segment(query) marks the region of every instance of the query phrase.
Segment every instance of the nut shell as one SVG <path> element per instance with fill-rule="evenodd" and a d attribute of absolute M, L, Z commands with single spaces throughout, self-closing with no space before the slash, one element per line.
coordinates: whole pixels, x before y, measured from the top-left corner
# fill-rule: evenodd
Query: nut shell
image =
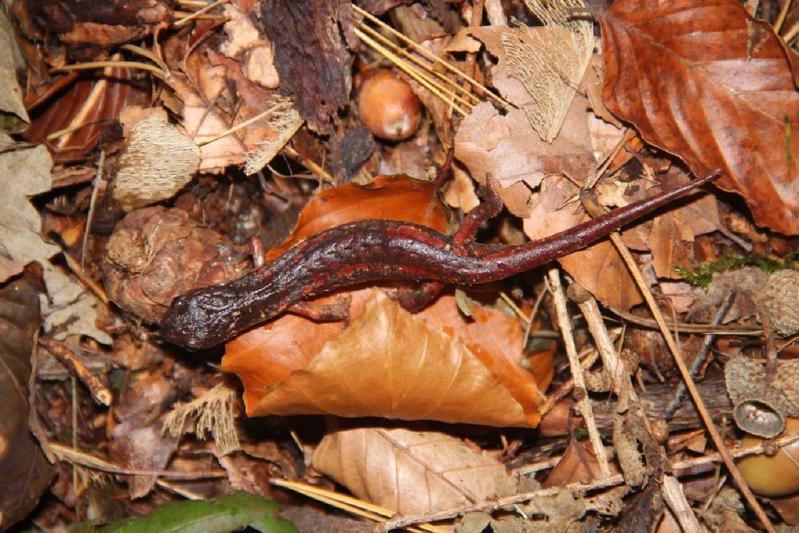
<path fill-rule="evenodd" d="M 752 490 L 761 495 L 771 497 L 785 496 L 799 492 L 799 442 L 795 442 L 782 448 L 774 456 L 758 455 L 746 457 L 738 462 L 738 466 L 744 478 Z M 796 434 L 799 430 L 799 418 L 788 418 L 786 424 L 785 435 Z M 754 447 L 762 442 L 760 438 L 748 436 L 743 439 L 742 446 L 746 448 Z"/>
<path fill-rule="evenodd" d="M 421 120 L 421 103 L 408 84 L 390 69 L 376 68 L 366 72 L 359 87 L 357 99 L 359 116 L 361 120 L 374 136 L 388 141 L 400 141 L 407 140 L 415 134 L 419 127 Z"/>

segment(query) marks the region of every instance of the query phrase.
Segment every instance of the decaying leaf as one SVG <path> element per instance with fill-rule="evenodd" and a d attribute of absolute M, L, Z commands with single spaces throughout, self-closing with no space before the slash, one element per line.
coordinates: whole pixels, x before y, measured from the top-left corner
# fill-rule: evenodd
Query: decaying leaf
<path fill-rule="evenodd" d="M 26 516 L 34 507 L 43 491 L 47 488 L 54 473 L 30 432 L 28 424 L 29 406 L 28 382 L 30 375 L 34 334 L 40 327 L 39 298 L 42 288 L 37 288 L 34 276 L 25 275 L 5 285 L 0 291 L 0 397 L 4 399 L 0 403 L 0 477 L 3 481 L 0 491 L 0 529 L 5 530 Z"/>
<path fill-rule="evenodd" d="M 542 533 L 554 531 L 566 533 L 572 531 L 578 521 L 589 511 L 595 511 L 605 515 L 614 516 L 621 512 L 623 491 L 615 489 L 593 497 L 574 497 L 567 489 L 563 489 L 550 496 L 539 496 L 532 499 L 526 504 L 522 506 L 525 516 L 533 517 L 529 525 L 529 532 Z"/>
<path fill-rule="evenodd" d="M 540 140 L 530 126 L 523 112 L 519 110 L 512 110 L 503 116 L 491 105 L 486 102 L 476 106 L 464 120 L 455 138 L 456 157 L 466 165 L 474 178 L 483 183 L 488 175 L 505 188 L 521 181 L 531 188 L 537 187 L 546 175 L 564 173 L 577 179 L 586 176 L 595 164 L 588 129 L 588 117 L 585 99 L 577 98 L 572 112 L 567 116 L 559 137 L 551 144 Z"/>
<path fill-rule="evenodd" d="M 198 146 L 182 132 L 167 122 L 165 112 L 156 110 L 151 112 L 130 128 L 126 145 L 117 162 L 117 169 L 113 179 L 112 196 L 126 212 L 171 198 L 192 179 L 199 165 L 200 155 Z"/>
<path fill-rule="evenodd" d="M 31 127 L 25 132 L 25 137 L 29 142 L 46 144 L 56 162 L 68 162 L 82 159 L 97 146 L 104 134 L 112 139 L 116 137 L 116 121 L 130 98 L 136 93 L 131 83 L 132 73 L 127 68 L 108 67 L 93 77 L 71 79 L 66 89 L 62 86 L 64 82 L 55 83 L 39 96 L 40 101 L 32 101 L 29 105 L 38 104 L 32 115 Z M 57 138 L 47 139 L 50 135 L 57 132 Z"/>
<path fill-rule="evenodd" d="M 543 488 L 563 486 L 573 483 L 588 483 L 602 477 L 602 473 L 596 458 L 590 448 L 590 443 L 578 441 L 572 437 L 558 464 L 550 472 L 543 484 Z"/>
<path fill-rule="evenodd" d="M 696 175 L 704 175 L 717 168 L 723 171 L 716 185 L 737 192 L 744 197 L 757 223 L 783 233 L 799 234 L 799 134 L 799 99 L 788 51 L 767 23 L 751 18 L 741 4 L 733 0 L 686 0 L 664 3 L 647 0 L 625 0 L 613 3 L 601 20 L 605 65 L 604 100 L 610 110 L 624 120 L 633 123 L 646 141 L 682 158 Z"/>
<path fill-rule="evenodd" d="M 20 271 L 28 263 L 36 261 L 42 265 L 49 298 L 48 307 L 44 310 L 46 331 L 59 340 L 73 334 L 90 336 L 105 344 L 111 344 L 110 336 L 96 327 L 96 308 L 99 301 L 68 276 L 50 263 L 49 259 L 61 249 L 46 241 L 40 233 L 41 221 L 38 213 L 30 203 L 29 197 L 50 190 L 52 161 L 45 147 L 40 146 L 32 149 L 13 150 L 0 154 L 0 196 L 5 199 L 5 207 L 0 212 L 0 279 L 4 280 Z"/>
<path fill-rule="evenodd" d="M 242 6 L 235 4 L 224 5 L 224 13 L 227 21 L 223 27 L 228 38 L 220 47 L 220 51 L 229 57 L 239 59 L 243 64 L 243 69 L 247 77 L 252 81 L 272 90 L 279 86 L 279 76 L 275 67 L 272 46 L 268 40 L 255 26 L 249 12 L 245 11 Z"/>
<path fill-rule="evenodd" d="M 257 142 L 255 147 L 249 149 L 245 157 L 244 171 L 246 175 L 253 175 L 265 167 L 277 154 L 300 128 L 303 122 L 300 115 L 287 99 L 277 99 L 275 106 L 281 106 L 268 117 L 267 123 L 273 134 Z"/>
<path fill-rule="evenodd" d="M 325 437 L 314 452 L 312 463 L 314 468 L 338 481 L 358 497 L 403 514 L 416 514 L 433 512 L 512 493 L 515 483 L 503 465 L 460 440 L 444 433 L 370 427 L 334 431 Z"/>
<path fill-rule="evenodd" d="M 469 30 L 471 34 L 485 44 L 487 50 L 499 60 L 492 70 L 493 83 L 506 99 L 521 108 L 509 110 L 506 115 L 501 115 L 487 103 L 475 107 L 461 125 L 456 136 L 456 157 L 467 165 L 473 177 L 481 182 L 490 173 L 504 188 L 522 180 L 529 188 L 535 188 L 546 175 L 564 173 L 577 180 L 584 179 L 593 169 L 596 163 L 589 130 L 590 123 L 598 120 L 588 112 L 588 102 L 582 95 L 573 99 L 573 86 L 564 89 L 572 92 L 565 107 L 556 119 L 558 135 L 551 143 L 544 141 L 536 134 L 522 109 L 530 105 L 530 96 L 522 83 L 513 75 L 503 42 L 509 40 L 524 40 L 528 38 L 525 30 L 502 27 L 485 27 Z M 513 213 L 522 216 L 527 214 L 511 209 Z"/>
<path fill-rule="evenodd" d="M 22 91 L 17 80 L 17 70 L 25 68 L 25 62 L 14 37 L 13 28 L 4 10 L 0 15 L 0 115 L 3 123 L 0 130 L 8 132 L 24 129 L 29 120 L 23 101 Z"/>
<path fill-rule="evenodd" d="M 545 4 L 539 0 L 525 0 L 525 4 L 545 26 L 524 29 L 524 39 L 516 32 L 507 31 L 502 34 L 502 42 L 510 71 L 515 78 L 522 82 L 532 101 L 522 106 L 532 126 L 543 140 L 552 143 L 557 136 L 571 106 L 572 99 L 593 53 L 594 43 L 592 22 L 587 18 L 573 17 L 574 13 L 587 8 L 581 0 L 556 0 Z"/>
<path fill-rule="evenodd" d="M 565 270 L 582 286 L 604 304 L 627 309 L 641 302 L 641 296 L 625 264 L 612 244 L 608 241 L 602 241 L 586 249 L 569 255 L 558 260 Z M 524 221 L 525 234 L 532 239 L 540 239 L 589 219 L 586 214 L 572 205 L 567 205 L 568 200 L 577 192 L 576 188 L 565 179 L 552 177 L 546 180 L 542 185 L 542 191 L 536 196 L 537 201 L 531 213 Z M 606 283 L 606 279 L 613 279 L 614 283 Z"/>
<path fill-rule="evenodd" d="M 29 197 L 49 190 L 52 161 L 44 146 L 32 149 L 6 152 L 0 155 L 0 195 L 4 200 L 4 207 L 0 212 L 0 277 L 0 281 L 5 281 L 11 276 L 18 274 L 27 263 L 41 259 L 46 259 L 59 252 L 59 248 L 45 240 L 40 233 L 41 219 L 35 208 L 30 204 Z M 3 142 L 11 142 L 10 138 L 3 136 Z"/>
<path fill-rule="evenodd" d="M 113 461 L 133 470 L 161 470 L 165 468 L 178 446 L 178 439 L 162 432 L 162 414 L 166 404 L 174 394 L 173 387 L 160 371 L 136 376 L 116 405 L 114 412 L 120 421 L 112 430 L 109 443 L 109 455 Z M 131 499 L 145 497 L 153 488 L 157 480 L 156 476 L 135 475 L 129 480 L 129 491 Z"/>

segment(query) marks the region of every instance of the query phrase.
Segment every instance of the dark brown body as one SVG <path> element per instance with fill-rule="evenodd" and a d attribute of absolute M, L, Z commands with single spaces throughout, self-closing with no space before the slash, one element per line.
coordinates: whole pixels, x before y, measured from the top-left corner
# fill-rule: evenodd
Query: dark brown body
<path fill-rule="evenodd" d="M 449 237 L 425 227 L 411 224 L 379 220 L 360 221 L 336 227 L 310 237 L 268 264 L 231 283 L 194 291 L 176 299 L 160 324 L 163 339 L 191 349 L 209 348 L 225 341 L 255 325 L 270 320 L 298 302 L 325 293 L 363 283 L 385 281 L 434 281 L 458 285 L 472 285 L 500 280 L 538 266 L 585 247 L 616 230 L 714 178 L 713 174 L 691 183 L 629 205 L 547 238 L 512 247 L 473 243 L 457 244 Z"/>

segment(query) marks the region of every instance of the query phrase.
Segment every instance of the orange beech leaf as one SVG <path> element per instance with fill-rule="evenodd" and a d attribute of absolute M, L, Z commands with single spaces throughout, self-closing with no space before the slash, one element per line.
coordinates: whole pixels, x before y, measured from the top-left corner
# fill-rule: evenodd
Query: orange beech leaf
<path fill-rule="evenodd" d="M 502 464 L 462 441 L 445 433 L 367 427 L 335 431 L 326 435 L 314 452 L 312 462 L 314 469 L 336 480 L 358 497 L 402 514 L 422 514 L 455 507 L 513 493 L 515 483 Z"/>
<path fill-rule="evenodd" d="M 435 188 L 432 183 L 415 180 L 402 176 L 378 176 L 366 186 L 348 184 L 323 191 L 312 199 L 303 209 L 290 237 L 281 244 L 270 249 L 266 255 L 267 261 L 275 258 L 305 238 L 333 227 L 355 221 L 373 219 L 397 220 L 421 224 L 443 232 L 447 230 L 447 212 L 435 194 Z"/>
<path fill-rule="evenodd" d="M 648 0 L 618 0 L 600 17 L 605 65 L 603 100 L 613 113 L 634 125 L 646 141 L 684 159 L 695 175 L 703 175 L 717 168 L 723 169 L 722 177 L 714 183 L 724 189 L 737 192 L 744 197 L 757 223 L 787 234 L 799 234 L 799 96 L 793 76 L 790 53 L 766 22 L 753 19 L 739 2 L 732 0 L 679 0 L 668 2 Z"/>
<path fill-rule="evenodd" d="M 326 342 L 319 352 L 300 368 L 303 359 L 308 359 L 308 352 L 294 353 L 305 348 L 284 342 L 277 350 L 271 336 L 263 340 L 259 351 L 246 338 L 263 333 L 250 332 L 229 343 L 222 364 L 222 369 L 241 376 L 245 386 L 244 399 L 249 416 L 324 413 L 347 417 L 375 416 L 402 420 L 430 420 L 498 426 L 535 426 L 541 418 L 537 408 L 544 399 L 533 374 L 520 368 L 511 370 L 513 354 L 521 355 L 522 331 L 516 320 L 496 313 L 489 320 L 498 331 L 507 326 L 497 325 L 503 319 L 517 327 L 509 339 L 488 337 L 478 342 L 479 332 L 467 334 L 463 343 L 457 335 L 472 324 L 462 317 L 460 328 L 451 323 L 440 328 L 442 317 L 429 318 L 426 311 L 413 316 L 376 288 L 355 293 L 351 323 L 339 335 Z M 454 297 L 445 295 L 437 305 L 456 307 Z M 273 364 L 273 360 L 284 367 L 277 371 L 263 370 Z M 275 322 L 272 329 L 283 327 L 282 318 Z M 305 339 L 313 336 L 309 332 L 299 334 Z M 238 350 L 247 342 L 250 349 Z M 437 311 L 432 313 L 444 315 L 453 313 Z M 479 355 L 468 348 L 466 344 L 473 346 Z M 541 382 L 549 381 L 546 373 Z M 290 375 L 280 382 L 287 371 Z"/>

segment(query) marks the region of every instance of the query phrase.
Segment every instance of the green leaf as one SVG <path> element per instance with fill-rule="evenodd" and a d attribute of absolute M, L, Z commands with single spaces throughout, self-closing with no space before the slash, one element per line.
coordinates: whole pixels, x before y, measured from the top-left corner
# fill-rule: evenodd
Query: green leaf
<path fill-rule="evenodd" d="M 278 516 L 278 505 L 271 501 L 245 492 L 237 492 L 227 496 L 213 500 L 201 501 L 188 501 L 164 505 L 147 516 L 128 518 L 99 527 L 86 522 L 70 527 L 70 533 L 148 533 L 156 531 L 160 533 L 209 533 L 235 531 L 250 527 L 262 533 L 298 533 L 296 528 L 292 523 Z"/>

